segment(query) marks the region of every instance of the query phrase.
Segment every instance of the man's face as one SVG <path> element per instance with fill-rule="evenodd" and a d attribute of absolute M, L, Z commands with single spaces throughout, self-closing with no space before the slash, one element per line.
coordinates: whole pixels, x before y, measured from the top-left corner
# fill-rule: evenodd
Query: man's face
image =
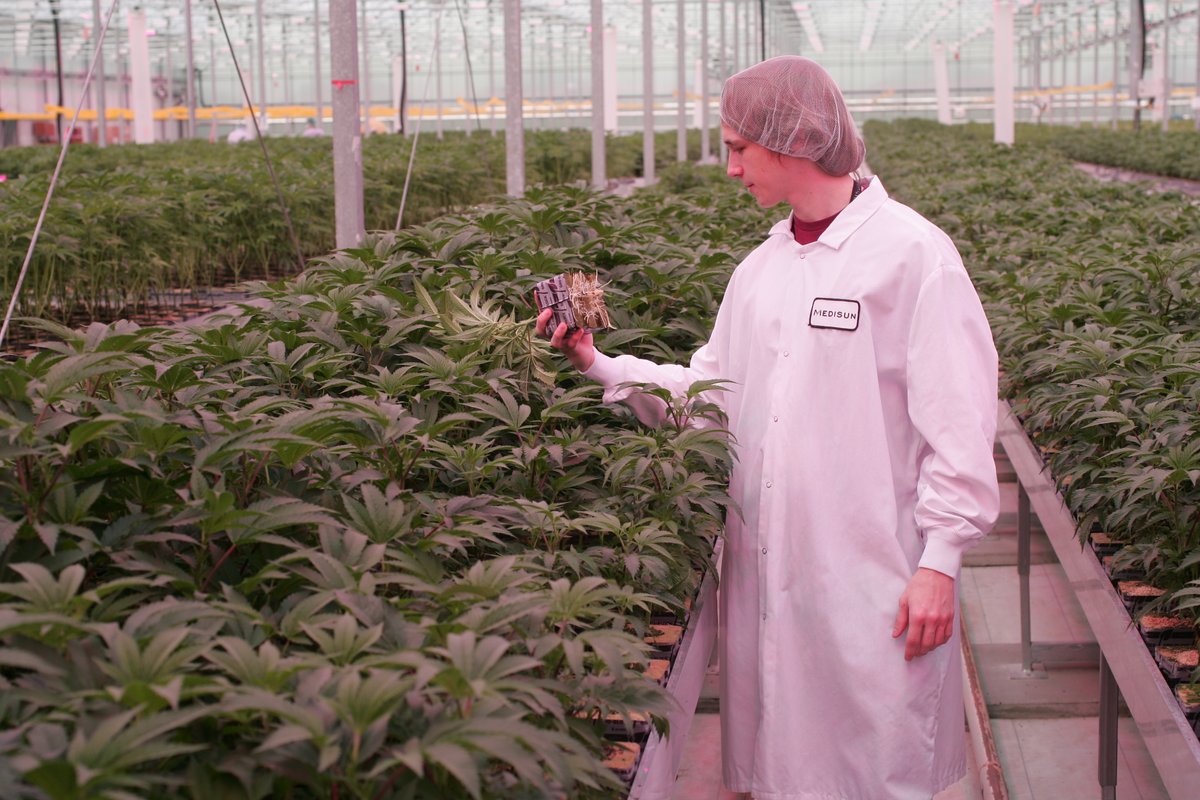
<path fill-rule="evenodd" d="M 741 137 L 728 127 L 722 124 L 722 135 L 728 151 L 727 176 L 740 180 L 762 207 L 772 207 L 786 200 L 787 176 L 778 155 L 755 143 Z"/>

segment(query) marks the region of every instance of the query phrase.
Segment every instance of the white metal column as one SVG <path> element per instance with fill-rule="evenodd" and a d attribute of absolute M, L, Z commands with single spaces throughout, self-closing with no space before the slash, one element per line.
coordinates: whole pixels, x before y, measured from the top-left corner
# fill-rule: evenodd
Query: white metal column
<path fill-rule="evenodd" d="M 726 0 L 720 0 L 720 66 L 722 91 L 724 82 L 730 76 L 729 63 L 729 56 L 727 48 L 727 11 Z M 718 135 L 718 146 L 719 160 L 721 164 L 726 164 L 727 152 L 723 137 Z"/>
<path fill-rule="evenodd" d="M 104 61 L 103 49 L 100 45 L 100 51 L 96 58 L 95 89 L 97 120 L 99 127 L 99 143 L 100 147 L 106 147 L 108 143 L 107 108 L 106 99 L 106 77 Z M 100 0 L 93 0 L 93 37 L 99 42 L 99 34 L 103 27 L 100 9 Z"/>
<path fill-rule="evenodd" d="M 436 130 L 437 139 L 442 140 L 444 136 L 444 122 L 442 104 L 443 90 L 442 45 L 443 41 L 441 29 L 442 17 L 440 7 L 434 21 L 434 41 L 436 45 L 434 53 L 435 86 Z"/>
<path fill-rule="evenodd" d="M 643 177 L 647 185 L 654 183 L 656 178 L 654 113 L 653 31 L 652 12 L 652 0 L 642 0 L 643 34 L 642 44 L 643 52 Z"/>
<path fill-rule="evenodd" d="M 356 0 L 330 0 L 330 16 L 329 20 L 332 94 L 336 244 L 338 248 L 349 248 L 361 245 L 365 237 L 362 158 L 362 135 L 359 119 L 360 108 L 357 16 Z"/>
<path fill-rule="evenodd" d="M 609 26 L 604 29 L 603 47 L 604 65 L 604 108 L 605 130 L 617 134 L 619 125 L 617 104 L 618 94 L 617 63 L 617 32 L 614 27 Z M 553 74 L 553 68 L 549 71 Z"/>
<path fill-rule="evenodd" d="M 1119 76 L 1120 67 L 1119 50 L 1119 8 L 1120 0 L 1113 0 L 1114 23 L 1112 40 L 1113 46 L 1113 67 L 1112 110 L 1111 126 L 1115 130 L 1118 125 L 1120 111 L 1118 102 L 1119 98 L 1119 87 L 1120 83 Z"/>
<path fill-rule="evenodd" d="M 1161 81 L 1159 85 L 1159 105 L 1161 116 L 1161 126 L 1164 133 L 1169 129 L 1170 113 L 1171 80 L 1170 71 L 1170 29 L 1171 17 L 1169 4 L 1166 6 L 1162 30 L 1161 62 L 1162 66 L 1161 75 Z"/>
<path fill-rule="evenodd" d="M 522 36 L 520 14 L 520 0 L 504 0 L 505 73 L 506 143 L 506 170 L 507 192 L 510 197 L 521 197 L 524 193 L 525 178 L 523 122 L 522 49 Z"/>
<path fill-rule="evenodd" d="M 324 110 L 323 103 L 321 30 L 320 5 L 321 0 L 313 0 L 314 72 L 315 110 L 315 120 L 318 127 L 323 127 Z M 215 105 L 215 96 L 213 101 Z"/>
<path fill-rule="evenodd" d="M 993 5 L 994 22 L 993 70 L 994 76 L 994 142 L 1012 145 L 1015 140 L 1014 74 L 1013 53 L 1014 25 L 1014 10 L 1011 0 L 994 0 Z"/>
<path fill-rule="evenodd" d="M 371 134 L 371 117 L 370 113 L 371 99 L 370 62 L 369 58 L 370 50 L 370 44 L 367 14 L 367 0 L 363 0 L 360 9 L 358 44 L 361 60 L 360 74 L 362 113 L 362 124 L 361 131 L 364 136 Z M 439 41 L 435 33 L 435 41 Z M 436 18 L 440 20 L 440 14 Z"/>
<path fill-rule="evenodd" d="M 185 95 L 188 113 L 186 135 L 189 140 L 195 137 L 196 123 L 195 61 L 194 42 L 194 30 L 192 8 L 192 0 L 185 0 L 186 67 L 186 80 Z"/>
<path fill-rule="evenodd" d="M 1075 43 L 1076 55 L 1075 88 L 1075 105 L 1076 127 L 1082 124 L 1082 44 L 1083 40 L 1082 35 L 1082 8 L 1076 16 L 1076 39 Z"/>
<path fill-rule="evenodd" d="M 134 141 L 139 144 L 153 143 L 155 139 L 153 113 L 153 93 L 150 70 L 150 63 L 145 11 L 138 9 L 128 11 L 128 36 L 131 103 L 134 118 L 133 125 Z"/>
<path fill-rule="evenodd" d="M 1093 87 L 1092 91 L 1093 103 L 1092 122 L 1093 126 L 1098 125 L 1099 121 L 1099 87 L 1100 65 L 1100 10 L 1098 4 L 1094 9 L 1093 68 Z"/>
<path fill-rule="evenodd" d="M 260 110 L 260 126 L 262 134 L 266 134 L 268 126 L 268 112 L 267 75 L 265 65 L 265 41 L 263 0 L 256 0 L 256 27 L 258 80 L 258 99 Z"/>
<path fill-rule="evenodd" d="M 952 123 L 949 90 L 949 76 L 945 45 L 938 43 L 933 43 L 932 48 L 935 90 L 937 105 L 938 121 L 942 124 L 948 124 Z"/>
<path fill-rule="evenodd" d="M 686 99 L 686 45 L 685 12 L 683 0 L 676 0 L 677 14 L 676 29 L 677 39 L 677 158 L 679 162 L 687 161 Z"/>
<path fill-rule="evenodd" d="M 1130 16 L 1128 58 L 1130 95 L 1133 102 L 1133 112 L 1136 126 L 1140 120 L 1140 83 L 1143 72 L 1144 50 L 1144 21 L 1138 11 L 1138 0 L 1131 0 L 1131 12 Z"/>
<path fill-rule="evenodd" d="M 701 145 L 700 158 L 702 164 L 711 161 L 711 138 L 709 112 L 708 69 L 709 54 L 708 43 L 709 32 L 708 23 L 708 14 L 709 0 L 700 0 L 701 10 L 701 32 L 699 80 L 697 88 L 701 110 L 699 123 L 701 131 Z"/>
<path fill-rule="evenodd" d="M 604 74 L 603 39 L 603 0 L 591 0 L 591 30 L 590 35 L 591 57 L 592 121 L 591 185 L 597 189 L 604 189 L 607 184 L 604 121 Z"/>

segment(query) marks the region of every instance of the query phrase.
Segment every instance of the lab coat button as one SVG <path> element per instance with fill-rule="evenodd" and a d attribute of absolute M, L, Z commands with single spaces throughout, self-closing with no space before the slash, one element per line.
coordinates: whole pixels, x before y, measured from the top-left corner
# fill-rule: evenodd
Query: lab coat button
<path fill-rule="evenodd" d="M 782 355 L 786 358 L 787 357 L 789 356 L 789 351 L 783 351 Z"/>
<path fill-rule="evenodd" d="M 767 548 L 763 547 L 761 550 L 762 554 L 765 555 L 767 554 Z"/>
<path fill-rule="evenodd" d="M 802 253 L 799 256 L 800 259 L 804 259 L 806 258 L 806 254 Z"/>
<path fill-rule="evenodd" d="M 779 418 L 777 415 L 775 416 L 772 417 L 772 418 L 774 422 L 778 422 Z"/>
<path fill-rule="evenodd" d="M 772 481 L 767 481 L 765 485 L 766 485 L 767 488 L 772 488 L 773 484 Z"/>

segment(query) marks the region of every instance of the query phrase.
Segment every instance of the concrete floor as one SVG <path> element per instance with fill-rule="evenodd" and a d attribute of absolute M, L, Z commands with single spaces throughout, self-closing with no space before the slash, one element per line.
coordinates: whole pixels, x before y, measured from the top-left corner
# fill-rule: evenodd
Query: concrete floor
<path fill-rule="evenodd" d="M 1007 483 L 1011 470 L 1001 456 L 997 463 L 1002 482 L 1002 516 L 994 532 L 967 556 L 960 583 L 961 609 L 973 650 L 1009 795 L 1013 800 L 1092 800 L 1101 796 L 1097 775 L 1099 682 L 1097 666 L 1035 669 L 1031 678 L 1021 668 L 1018 578 L 1016 568 L 1015 484 Z M 1044 535 L 1035 530 L 1031 551 L 1031 630 L 1034 643 L 1094 643 L 1088 624 Z M 693 721 L 672 800 L 738 800 L 721 786 L 719 713 L 714 674 L 710 674 L 699 712 Z M 1117 800 L 1170 800 L 1132 719 L 1120 719 Z M 967 779 L 937 796 L 936 800 L 975 800 L 981 793 L 974 781 Z"/>

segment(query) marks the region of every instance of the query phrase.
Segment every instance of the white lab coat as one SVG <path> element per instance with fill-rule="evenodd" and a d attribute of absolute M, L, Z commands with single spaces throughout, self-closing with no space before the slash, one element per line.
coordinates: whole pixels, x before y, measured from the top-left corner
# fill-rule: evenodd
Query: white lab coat
<path fill-rule="evenodd" d="M 662 421 L 662 402 L 618 384 L 635 380 L 681 391 L 697 379 L 725 378 L 735 386 L 718 397 L 737 442 L 730 492 L 744 513 L 728 518 L 720 587 L 722 753 L 726 787 L 762 800 L 927 798 L 964 776 L 964 725 L 958 628 L 949 643 L 908 663 L 903 659 L 904 640 L 890 637 L 900 596 L 919 565 L 957 577 L 964 549 L 987 532 L 998 515 L 998 490 L 992 454 L 997 403 L 997 358 L 981 305 L 950 238 L 914 211 L 890 199 L 877 177 L 813 244 L 799 245 L 791 235 L 789 216 L 733 273 L 709 340 L 685 367 L 599 354 L 586 375 L 605 385 L 604 402 L 625 402 L 648 425 Z"/>

